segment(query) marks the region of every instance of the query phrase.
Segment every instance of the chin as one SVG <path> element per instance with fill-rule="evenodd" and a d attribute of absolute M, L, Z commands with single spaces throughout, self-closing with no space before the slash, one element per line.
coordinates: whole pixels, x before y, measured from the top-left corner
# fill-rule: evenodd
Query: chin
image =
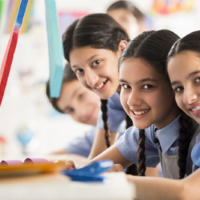
<path fill-rule="evenodd" d="M 134 126 L 139 129 L 145 129 L 151 126 L 151 124 L 149 125 L 150 124 L 140 123 L 134 123 L 133 121 Z"/>
<path fill-rule="evenodd" d="M 101 99 L 106 100 L 110 98 L 110 96 L 111 98 L 114 93 L 112 95 L 108 94 L 105 94 L 99 95 Z"/>

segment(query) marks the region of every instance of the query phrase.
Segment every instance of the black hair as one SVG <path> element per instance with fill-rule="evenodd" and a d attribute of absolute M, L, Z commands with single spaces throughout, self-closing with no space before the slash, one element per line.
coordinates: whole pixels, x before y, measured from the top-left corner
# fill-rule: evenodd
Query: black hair
<path fill-rule="evenodd" d="M 75 73 L 73 72 L 69 63 L 68 62 L 65 66 L 64 72 L 63 76 L 62 85 L 65 83 L 71 82 L 75 80 L 77 80 L 78 81 Z M 65 113 L 58 107 L 57 103 L 59 98 L 54 98 L 50 97 L 50 93 L 49 80 L 46 85 L 46 94 L 50 102 L 54 108 L 55 109 L 59 112 L 61 113 Z"/>
<path fill-rule="evenodd" d="M 192 132 L 188 130 L 191 130 L 191 125 L 193 122 L 193 120 L 189 117 L 183 112 L 182 111 L 182 115 L 180 119 L 181 129 L 181 131 L 179 141 L 179 160 L 178 164 L 180 169 L 179 172 L 179 177 L 184 178 L 186 170 L 186 166 L 187 160 L 186 160 L 188 152 L 188 149 L 191 139 Z M 200 55 L 200 44 L 199 46 L 200 38 L 200 31 L 195 31 L 187 35 L 181 39 L 177 40 L 171 48 L 168 54 L 167 58 L 167 62 L 174 56 L 184 51 L 191 51 L 196 53 Z"/>
<path fill-rule="evenodd" d="M 68 28 L 63 35 L 63 39 L 64 55 L 66 59 L 70 62 L 69 55 L 73 48 L 78 48 L 88 46 L 94 48 L 103 49 L 107 49 L 116 52 L 118 48 L 120 41 L 125 40 L 129 43 L 130 39 L 124 30 L 113 18 L 106 14 L 90 14 L 78 20 L 71 24 Z M 108 148 L 110 146 L 109 137 L 108 133 L 109 129 L 107 121 L 107 100 L 101 99 L 101 109 L 103 114 L 102 116 L 104 124 L 105 134 L 105 139 Z"/>
<path fill-rule="evenodd" d="M 197 53 L 200 54 L 200 44 L 199 46 L 200 38 L 200 31 L 196 31 L 192 32 L 181 39 L 177 40 L 171 48 L 168 54 L 167 61 L 169 61 L 171 57 L 172 57 L 184 51 L 192 51 Z"/>
<path fill-rule="evenodd" d="M 70 63 L 69 55 L 72 49 L 74 48 L 78 48 L 88 46 L 95 48 L 113 50 L 111 51 L 116 52 L 118 50 L 118 46 L 121 40 L 131 41 L 130 40 L 128 36 L 124 30 L 113 18 L 106 14 L 91 14 L 86 16 L 81 19 L 77 20 L 69 26 L 67 30 L 64 32 L 63 37 L 64 56 Z"/>
<path fill-rule="evenodd" d="M 179 38 L 176 34 L 171 31 L 167 30 L 160 30 L 158 31 L 150 31 L 144 32 L 130 42 L 123 52 L 119 60 L 119 66 L 125 60 L 129 58 L 139 58 L 143 60 L 148 63 L 162 74 L 166 81 L 169 86 L 170 90 L 173 92 L 171 87 L 169 78 L 167 72 L 167 56 L 169 51 L 172 46 Z M 192 132 L 192 128 L 193 124 L 188 116 L 181 112 L 181 116 L 179 122 L 180 123 L 179 138 L 178 144 L 179 148 L 179 157 L 178 161 L 179 169 L 179 178 L 183 178 L 185 174 L 186 160 L 190 139 L 186 136 L 189 135 L 191 139 Z M 144 176 L 146 168 L 145 163 L 145 130 L 141 129 L 139 132 L 138 156 L 138 174 Z"/>
<path fill-rule="evenodd" d="M 144 15 L 132 2 L 123 0 L 118 0 L 120 1 L 117 1 L 110 5 L 107 10 L 107 14 L 110 11 L 118 9 L 124 9 L 132 13 L 133 15 L 136 19 L 138 23 L 143 22 L 144 20 Z"/>

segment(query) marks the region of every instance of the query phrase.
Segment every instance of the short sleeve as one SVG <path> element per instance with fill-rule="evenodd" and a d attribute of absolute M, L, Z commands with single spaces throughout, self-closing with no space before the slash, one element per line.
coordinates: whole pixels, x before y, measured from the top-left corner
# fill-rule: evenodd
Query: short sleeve
<path fill-rule="evenodd" d="M 94 139 L 98 129 L 97 127 L 93 127 L 92 129 L 86 132 L 83 136 L 75 138 L 72 142 L 68 143 L 64 149 L 69 153 L 72 154 L 76 154 L 81 156 L 88 157 L 90 153 L 93 143 Z"/>
<path fill-rule="evenodd" d="M 113 132 L 123 132 L 126 130 L 125 113 L 125 112 L 122 106 L 120 101 L 119 94 L 116 92 L 112 97 L 108 99 L 107 106 L 107 112 L 108 120 L 109 130 Z M 101 129 L 104 129 L 104 124 L 102 118 L 102 111 L 100 111 L 99 114 L 98 118 L 97 127 Z"/>
<path fill-rule="evenodd" d="M 117 144 L 118 149 L 120 152 L 126 159 L 135 164 L 138 164 L 138 159 L 137 161 L 138 155 L 138 146 L 139 130 L 135 127 L 133 126 L 126 130 L 126 132 L 118 139 Z M 145 133 L 146 137 L 145 142 L 145 147 L 146 163 L 145 163 L 147 167 L 156 167 L 160 160 L 159 159 L 159 154 L 157 148 L 153 142 L 151 130 L 150 128 L 146 129 L 145 128 Z"/>
<path fill-rule="evenodd" d="M 196 138 L 196 143 L 192 150 L 191 154 L 191 158 L 193 162 L 193 171 L 194 171 L 200 167 L 200 133 L 199 133 Z"/>

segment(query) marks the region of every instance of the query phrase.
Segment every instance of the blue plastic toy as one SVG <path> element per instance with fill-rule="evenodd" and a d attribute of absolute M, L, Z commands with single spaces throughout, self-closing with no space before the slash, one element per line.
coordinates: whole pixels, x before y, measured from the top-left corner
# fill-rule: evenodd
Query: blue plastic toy
<path fill-rule="evenodd" d="M 104 179 L 104 177 L 100 175 L 101 173 L 106 171 L 110 169 L 113 165 L 113 161 L 109 160 L 102 160 L 95 162 L 85 167 L 73 170 L 66 170 L 61 173 L 64 174 L 70 177 L 72 181 L 90 182 L 93 181 L 102 182 Z"/>

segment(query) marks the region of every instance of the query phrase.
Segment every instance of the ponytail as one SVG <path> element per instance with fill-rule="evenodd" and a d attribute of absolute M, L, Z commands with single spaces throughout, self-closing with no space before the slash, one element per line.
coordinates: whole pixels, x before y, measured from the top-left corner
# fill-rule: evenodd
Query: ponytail
<path fill-rule="evenodd" d="M 110 147 L 110 143 L 109 139 L 108 130 L 109 130 L 107 120 L 107 100 L 102 100 L 101 98 L 101 104 L 102 118 L 104 123 L 105 137 L 107 147 Z"/>
<path fill-rule="evenodd" d="M 181 179 L 185 177 L 186 171 L 187 157 L 190 143 L 192 138 L 193 132 L 193 122 L 192 118 L 191 118 L 182 111 L 181 114 L 179 121 L 180 126 L 179 135 L 178 145 L 179 149 L 178 152 L 179 160 L 178 158 L 179 174 L 179 179 Z"/>

